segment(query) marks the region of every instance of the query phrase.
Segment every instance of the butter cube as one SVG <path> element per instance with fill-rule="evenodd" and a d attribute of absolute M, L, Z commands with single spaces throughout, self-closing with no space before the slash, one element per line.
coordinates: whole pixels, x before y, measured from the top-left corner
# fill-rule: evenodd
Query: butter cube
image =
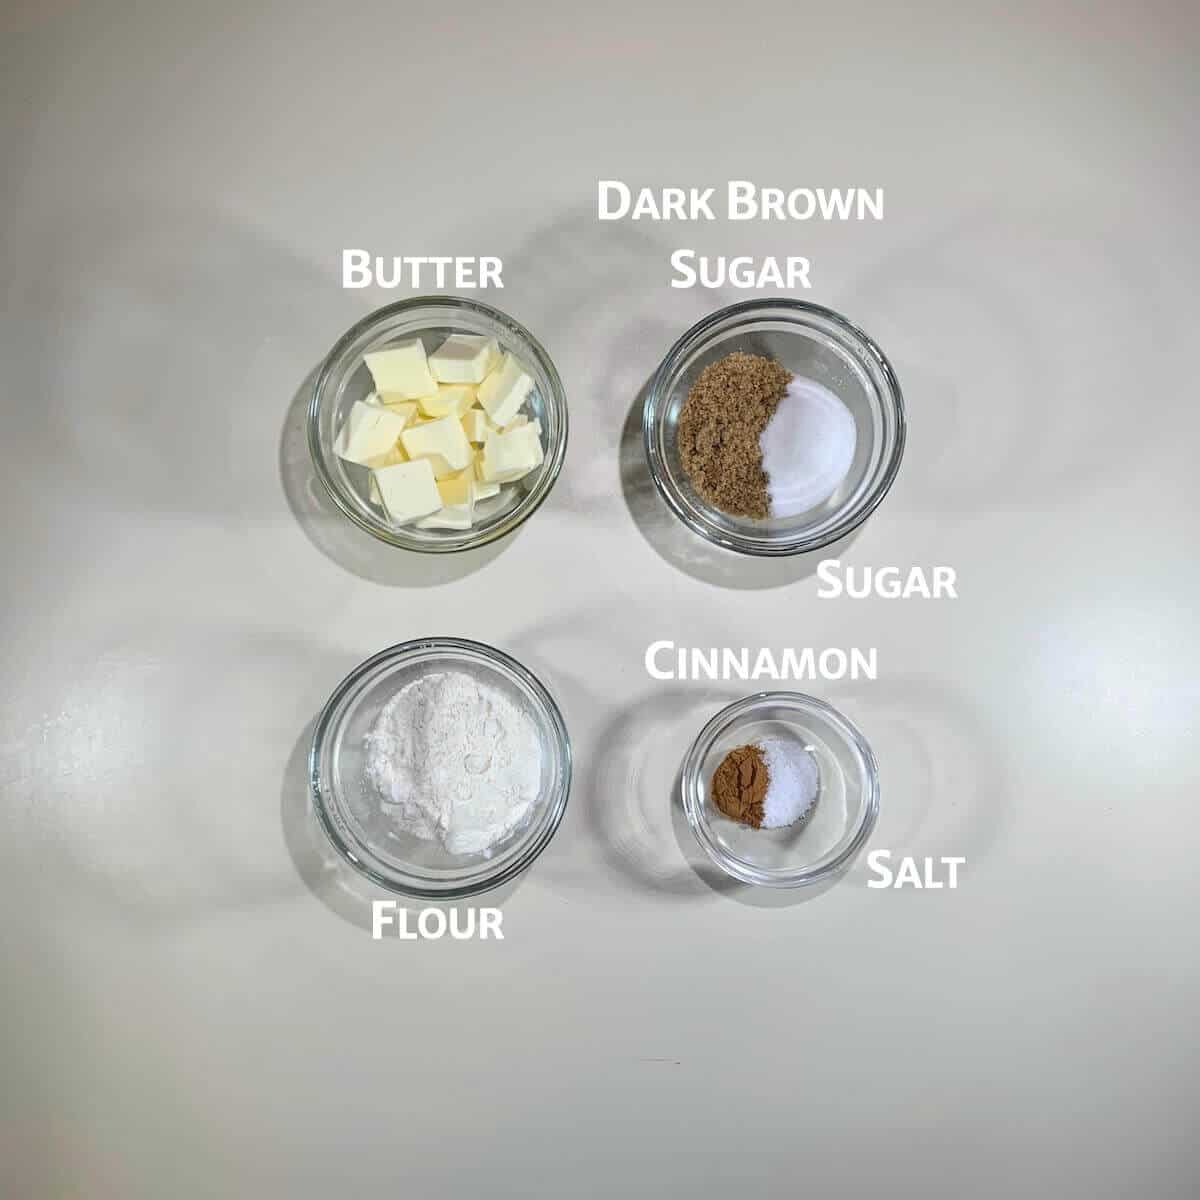
<path fill-rule="evenodd" d="M 470 385 L 455 384 L 439 386 L 435 393 L 427 397 L 422 397 L 419 402 L 422 413 L 429 417 L 435 418 L 450 415 L 461 417 L 476 404 L 476 388 Z"/>
<path fill-rule="evenodd" d="M 386 393 L 382 395 L 374 394 L 373 403 L 377 403 L 404 420 L 406 426 L 411 425 L 418 415 L 419 410 L 416 401 L 404 400 L 392 393 Z"/>
<path fill-rule="evenodd" d="M 429 358 L 429 366 L 435 378 L 441 383 L 477 384 L 483 381 L 501 356 L 496 339 L 480 335 L 452 334 Z"/>
<path fill-rule="evenodd" d="M 472 503 L 474 495 L 474 483 L 469 477 L 466 471 L 437 481 L 437 486 L 443 506 L 467 505 Z"/>
<path fill-rule="evenodd" d="M 429 460 L 417 460 L 386 467 L 375 471 L 373 477 L 377 485 L 384 509 L 391 520 L 398 524 L 405 524 L 427 516 L 439 510 L 443 506 Z"/>
<path fill-rule="evenodd" d="M 430 371 L 423 344 L 419 338 L 413 338 L 382 350 L 365 353 L 365 360 L 379 394 L 393 394 L 399 399 L 416 399 L 436 392 L 436 383 Z"/>
<path fill-rule="evenodd" d="M 510 353 L 505 353 L 499 365 L 483 380 L 478 389 L 478 402 L 494 423 L 502 427 L 513 420 L 533 386 L 532 378 L 527 374 L 519 361 Z"/>
<path fill-rule="evenodd" d="M 473 443 L 482 444 L 485 440 L 489 430 L 493 431 L 497 428 L 480 408 L 472 408 L 462 416 L 462 424 L 469 441 Z"/>
<path fill-rule="evenodd" d="M 408 457 L 398 440 L 386 453 L 374 456 L 366 461 L 365 465 L 374 470 L 408 461 Z"/>
<path fill-rule="evenodd" d="M 539 465 L 543 457 L 540 439 L 530 424 L 526 424 L 506 433 L 489 433 L 479 465 L 480 478 L 486 482 L 503 483 L 512 482 L 522 477 Z"/>
<path fill-rule="evenodd" d="M 466 530 L 472 528 L 473 518 L 473 507 L 465 505 L 453 505 L 444 507 L 437 512 L 418 521 L 417 528 L 446 528 L 460 530 Z"/>
<path fill-rule="evenodd" d="M 542 430 L 541 421 L 536 418 L 531 419 L 526 413 L 521 412 L 502 428 L 501 432 L 507 433 L 512 431 L 513 429 L 528 425 L 532 425 L 540 437 Z"/>
<path fill-rule="evenodd" d="M 467 481 L 472 485 L 472 495 L 475 503 L 495 496 L 500 490 L 500 484 L 489 481 L 485 481 L 480 478 L 479 471 L 481 459 L 477 457 L 470 466 L 451 478 Z"/>
<path fill-rule="evenodd" d="M 335 441 L 334 448 L 336 454 L 345 460 L 364 464 L 374 457 L 388 453 L 405 427 L 403 419 L 380 405 L 359 401 L 353 405 Z"/>
<path fill-rule="evenodd" d="M 423 458 L 430 460 L 434 475 L 439 478 L 464 469 L 471 464 L 474 454 L 459 419 L 454 416 L 447 416 L 413 426 L 403 431 L 400 436 L 403 447 L 411 459 Z"/>

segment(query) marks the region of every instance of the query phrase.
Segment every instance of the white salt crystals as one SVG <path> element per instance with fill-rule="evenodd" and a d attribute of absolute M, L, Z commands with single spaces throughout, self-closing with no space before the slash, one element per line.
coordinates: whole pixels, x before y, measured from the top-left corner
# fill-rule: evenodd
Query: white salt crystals
<path fill-rule="evenodd" d="M 763 813 L 760 828 L 779 828 L 794 824 L 808 813 L 817 797 L 819 789 L 819 776 L 817 764 L 812 754 L 796 742 L 763 737 L 756 743 L 761 752 L 767 768 L 768 782 L 763 801 Z"/>
<path fill-rule="evenodd" d="M 847 476 L 854 458 L 857 440 L 855 420 L 844 403 L 832 391 L 812 380 L 796 377 L 791 382 L 759 439 L 764 471 L 767 477 L 770 512 L 774 518 L 791 517 L 812 509 L 830 497 Z"/>

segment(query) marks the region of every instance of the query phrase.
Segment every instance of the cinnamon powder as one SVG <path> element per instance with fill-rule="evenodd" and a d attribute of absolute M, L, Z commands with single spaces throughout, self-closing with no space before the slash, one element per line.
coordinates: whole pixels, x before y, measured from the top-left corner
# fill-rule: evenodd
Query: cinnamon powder
<path fill-rule="evenodd" d="M 709 503 L 731 515 L 765 518 L 769 515 L 769 496 L 759 440 L 793 376 L 774 359 L 739 351 L 731 353 L 705 367 L 693 383 L 681 409 L 678 426 L 678 442 L 682 465 L 697 492 Z"/>
<path fill-rule="evenodd" d="M 714 773 L 712 783 L 713 801 L 721 812 L 732 819 L 756 828 L 761 827 L 764 814 L 764 801 L 769 781 L 769 774 L 761 748 L 754 745 L 744 745 L 729 751 Z"/>

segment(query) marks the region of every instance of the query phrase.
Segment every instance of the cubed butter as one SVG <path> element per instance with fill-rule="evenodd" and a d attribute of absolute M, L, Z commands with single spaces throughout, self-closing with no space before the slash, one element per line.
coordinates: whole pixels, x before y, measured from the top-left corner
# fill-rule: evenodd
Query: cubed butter
<path fill-rule="evenodd" d="M 400 525 L 418 520 L 440 510 L 442 503 L 430 461 L 421 459 L 382 468 L 373 473 L 384 509 L 391 520 Z"/>
<path fill-rule="evenodd" d="M 493 497 L 498 494 L 501 489 L 498 483 L 481 480 L 479 472 L 481 459 L 477 457 L 471 466 L 453 477 L 471 482 L 473 498 L 476 503 Z"/>
<path fill-rule="evenodd" d="M 499 365 L 483 380 L 478 389 L 478 402 L 494 423 L 502 427 L 513 420 L 533 386 L 533 382 L 520 363 L 511 353 L 505 353 Z"/>
<path fill-rule="evenodd" d="M 429 367 L 422 341 L 417 337 L 380 350 L 366 353 L 364 358 L 380 395 L 393 395 L 398 399 L 416 399 L 435 393 L 437 386 Z"/>
<path fill-rule="evenodd" d="M 443 506 L 465 505 L 470 504 L 474 496 L 474 483 L 469 477 L 468 472 L 462 472 L 437 481 L 437 486 Z"/>
<path fill-rule="evenodd" d="M 442 528 L 460 530 L 467 530 L 472 527 L 473 519 L 473 507 L 466 505 L 452 505 L 443 507 L 438 511 L 418 521 L 416 527 L 429 529 L 434 528 Z"/>
<path fill-rule="evenodd" d="M 411 459 L 428 459 L 437 478 L 462 470 L 471 464 L 474 454 L 458 417 L 447 416 L 405 429 L 400 436 L 404 449 Z"/>
<path fill-rule="evenodd" d="M 536 418 L 531 419 L 526 413 L 521 412 L 500 430 L 505 433 L 510 432 L 514 429 L 527 425 L 532 425 L 540 437 L 542 429 L 540 420 Z"/>
<path fill-rule="evenodd" d="M 346 460 L 364 464 L 376 456 L 385 454 L 393 447 L 404 428 L 404 421 L 398 416 L 382 406 L 358 400 L 353 406 L 335 441 L 334 449 L 338 456 Z"/>
<path fill-rule="evenodd" d="M 387 452 L 373 457 L 364 464 L 374 470 L 408 461 L 407 456 L 398 440 Z"/>
<path fill-rule="evenodd" d="M 429 357 L 429 365 L 433 375 L 441 383 L 478 384 L 483 381 L 501 356 L 496 339 L 481 335 L 453 334 Z"/>
<path fill-rule="evenodd" d="M 429 417 L 434 418 L 450 415 L 461 417 L 476 404 L 476 389 L 473 385 L 453 384 L 439 386 L 436 393 L 420 399 L 419 403 L 422 413 Z"/>
<path fill-rule="evenodd" d="M 479 471 L 481 479 L 488 482 L 503 483 L 518 480 L 541 463 L 543 457 L 540 439 L 532 427 L 528 424 L 517 428 L 508 433 L 489 433 L 480 462 Z"/>
<path fill-rule="evenodd" d="M 376 395 L 375 401 L 404 420 L 406 426 L 411 425 L 418 415 L 419 411 L 417 402 L 403 399 L 391 393 Z"/>
<path fill-rule="evenodd" d="M 487 433 L 497 428 L 480 408 L 473 408 L 462 415 L 462 424 L 469 441 L 473 443 L 481 444 L 485 441 Z"/>

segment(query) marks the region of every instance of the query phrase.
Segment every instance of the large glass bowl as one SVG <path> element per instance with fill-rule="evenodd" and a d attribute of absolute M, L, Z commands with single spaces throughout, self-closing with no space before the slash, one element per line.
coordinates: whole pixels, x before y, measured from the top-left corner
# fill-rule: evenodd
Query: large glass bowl
<path fill-rule="evenodd" d="M 527 520 L 546 498 L 557 479 L 565 457 L 568 423 L 565 393 L 557 371 L 547 352 L 523 326 L 502 312 L 480 302 L 451 296 L 427 296 L 403 300 L 375 311 L 348 330 L 329 353 L 315 381 L 308 411 L 307 441 L 317 475 L 338 509 L 358 526 L 383 541 L 400 548 L 431 553 L 447 553 L 473 549 L 500 538 Z M 352 405 L 370 394 L 374 386 L 363 355 L 418 335 L 429 353 L 453 332 L 492 336 L 523 363 L 535 382 L 525 410 L 541 422 L 544 459 L 540 466 L 496 497 L 477 504 L 475 525 L 469 530 L 427 529 L 391 524 L 380 506 L 370 501 L 368 468 L 339 458 L 333 451 L 335 437 Z"/>
<path fill-rule="evenodd" d="M 384 888 L 409 896 L 447 900 L 479 894 L 510 879 L 527 868 L 551 840 L 565 812 L 571 781 L 571 747 L 564 720 L 548 691 L 527 669 L 500 651 L 480 643 L 454 638 L 427 638 L 395 645 L 360 664 L 335 690 L 318 718 L 309 756 L 310 785 L 317 814 L 333 845 L 355 869 Z M 499 690 L 531 717 L 540 740 L 543 766 L 538 797 L 527 820 L 499 844 L 480 854 L 452 854 L 436 842 L 401 833 L 382 809 L 380 799 L 365 773 L 365 735 L 372 729 L 383 707 L 401 687 L 427 673 L 462 671 Z"/>
<path fill-rule="evenodd" d="M 905 439 L 905 419 L 900 385 L 882 350 L 861 330 L 832 310 L 793 299 L 753 300 L 717 311 L 688 330 L 667 353 L 649 387 L 643 410 L 643 438 L 650 474 L 669 507 L 693 532 L 727 549 L 751 555 L 781 556 L 817 550 L 854 530 L 880 503 L 899 470 Z M 825 502 L 795 516 L 762 520 L 725 514 L 698 494 L 683 468 L 678 447 L 678 418 L 689 389 L 704 367 L 736 350 L 774 358 L 796 377 L 811 379 L 832 391 L 847 407 L 856 424 L 856 452 L 846 478 Z"/>
<path fill-rule="evenodd" d="M 871 749 L 857 728 L 835 709 L 820 700 L 799 693 L 773 692 L 754 694 L 721 710 L 705 725 L 689 751 L 681 772 L 682 803 L 688 823 L 704 851 L 726 873 L 742 882 L 778 888 L 791 888 L 816 884 L 841 874 L 859 853 L 873 829 L 879 810 L 878 769 Z M 728 817 L 718 809 L 711 795 L 713 774 L 730 750 L 764 737 L 786 740 L 814 756 L 820 788 L 810 813 L 792 826 L 770 829 L 752 828 Z"/>

